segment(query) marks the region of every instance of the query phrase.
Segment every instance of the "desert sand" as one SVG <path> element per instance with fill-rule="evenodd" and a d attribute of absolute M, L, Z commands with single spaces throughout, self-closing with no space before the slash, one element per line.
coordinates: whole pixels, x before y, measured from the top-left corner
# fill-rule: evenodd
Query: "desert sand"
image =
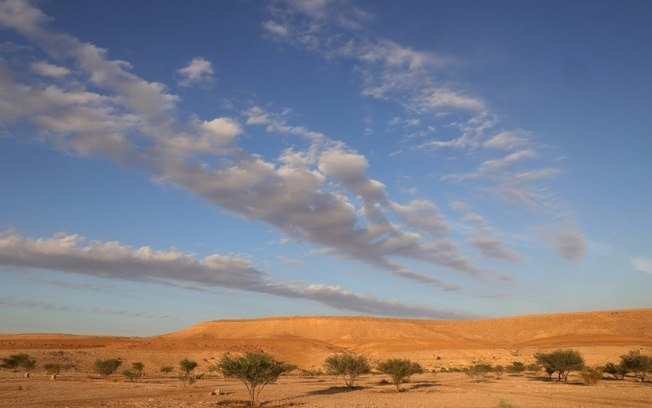
<path fill-rule="evenodd" d="M 597 312 L 539 315 L 471 321 L 447 321 L 352 317 L 289 317 L 205 322 L 174 333 L 150 337 L 84 336 L 58 334 L 0 334 L 0 356 L 24 352 L 37 359 L 37 368 L 25 379 L 21 372 L 0 371 L 0 407 L 165 407 L 188 406 L 243 406 L 246 396 L 243 385 L 207 371 L 223 353 L 262 350 L 306 370 L 319 370 L 325 357 L 335 352 L 348 351 L 364 355 L 371 361 L 389 358 L 408 358 L 420 363 L 431 372 L 413 377 L 404 387 L 407 392 L 395 393 L 393 386 L 382 383 L 386 376 L 374 373 L 361 378 L 355 390 L 342 389 L 343 381 L 327 376 L 309 377 L 296 372 L 267 387 L 261 396 L 265 406 L 354 407 L 496 407 L 501 399 L 520 407 L 652 407 L 652 382 L 641 383 L 632 378 L 621 381 L 606 378 L 596 386 L 585 386 L 577 374 L 569 376 L 569 384 L 550 382 L 544 373 L 528 373 L 518 376 L 490 377 L 478 382 L 461 373 L 439 372 L 481 362 L 505 365 L 515 361 L 531 363 L 535 352 L 571 347 L 580 351 L 590 366 L 619 361 L 619 356 L 633 349 L 652 355 L 652 309 Z M 94 360 L 120 357 L 124 370 L 136 361 L 144 362 L 146 377 L 132 384 L 118 373 L 104 380 L 93 373 Z M 176 366 L 183 357 L 199 362 L 198 371 L 206 374 L 193 386 L 185 386 L 171 374 L 167 378 L 158 371 L 162 365 Z M 73 363 L 77 368 L 61 374 L 57 381 L 50 381 L 42 367 L 45 362 Z M 222 395 L 208 395 L 217 389 L 222 390 Z"/>

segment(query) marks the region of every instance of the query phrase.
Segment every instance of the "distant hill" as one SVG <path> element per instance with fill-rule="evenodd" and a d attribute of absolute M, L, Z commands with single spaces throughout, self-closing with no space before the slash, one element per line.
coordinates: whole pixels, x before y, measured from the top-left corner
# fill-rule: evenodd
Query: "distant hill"
<path fill-rule="evenodd" d="M 178 332 L 165 335 L 159 338 L 192 341 L 221 340 L 253 340 L 258 339 L 281 340 L 303 339 L 323 342 L 339 347 L 351 347 L 356 348 L 368 346 L 401 343 L 407 346 L 409 342 L 430 344 L 445 348 L 500 348 L 518 346 L 553 346 L 610 345 L 633 344 L 652 345 L 652 309 L 535 315 L 481 320 L 419 320 L 361 317 L 286 317 L 239 320 L 221 320 L 202 323 Z"/>
<path fill-rule="evenodd" d="M 515 360 L 530 361 L 534 353 L 539 350 L 569 347 L 580 349 L 591 364 L 603 364 L 634 348 L 641 348 L 652 354 L 652 309 L 594 312 L 536 315 L 480 320 L 449 321 L 356 317 L 284 317 L 240 320 L 222 320 L 205 322 L 174 333 L 148 337 L 80 336 L 53 334 L 28 334 L 0 335 L 0 352 L 14 350 L 28 351 L 42 359 L 48 359 L 57 354 L 53 350 L 66 350 L 68 358 L 90 367 L 94 358 L 105 358 L 118 355 L 128 359 L 136 359 L 154 366 L 173 363 L 189 355 L 207 364 L 222 353 L 264 350 L 283 360 L 305 367 L 319 368 L 326 356 L 335 352 L 348 351 L 363 354 L 373 360 L 390 357 L 411 358 L 429 367 L 459 367 L 479 360 L 503 365 Z"/>

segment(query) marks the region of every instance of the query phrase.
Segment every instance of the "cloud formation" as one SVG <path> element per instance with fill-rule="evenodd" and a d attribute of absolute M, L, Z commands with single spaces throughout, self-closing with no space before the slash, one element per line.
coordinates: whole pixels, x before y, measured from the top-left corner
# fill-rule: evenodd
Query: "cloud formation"
<path fill-rule="evenodd" d="M 635 257 L 631 259 L 631 265 L 635 270 L 646 273 L 651 274 L 652 274 L 652 259 L 647 258 L 643 257 Z"/>
<path fill-rule="evenodd" d="M 188 254 L 173 250 L 166 251 L 153 249 L 149 247 L 132 248 L 115 241 L 106 242 L 96 241 L 88 242 L 80 236 L 60 233 L 48 238 L 35 238 L 25 237 L 15 232 L 6 231 L 0 234 L 0 265 L 6 266 L 45 269 L 108 278 L 164 284 L 180 287 L 187 285 L 195 289 L 220 287 L 274 295 L 282 297 L 312 300 L 339 309 L 363 313 L 410 317 L 453 318 L 469 317 L 463 313 L 447 310 L 437 310 L 425 307 L 408 305 L 398 302 L 381 300 L 369 295 L 358 295 L 339 286 L 316 284 L 281 283 L 275 281 L 265 273 L 253 267 L 247 259 L 231 255 L 212 254 L 200 259 Z"/>
<path fill-rule="evenodd" d="M 207 84 L 213 82 L 214 78 L 214 70 L 211 62 L 201 57 L 195 57 L 185 66 L 177 71 L 181 75 L 180 85 L 187 87 L 199 84 Z"/>

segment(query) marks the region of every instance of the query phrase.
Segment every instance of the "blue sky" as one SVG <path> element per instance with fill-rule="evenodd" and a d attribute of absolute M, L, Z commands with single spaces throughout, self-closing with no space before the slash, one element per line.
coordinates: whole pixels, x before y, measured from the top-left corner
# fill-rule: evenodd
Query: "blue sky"
<path fill-rule="evenodd" d="M 173 331 L 204 320 L 282 315 L 365 315 L 451 319 L 609 309 L 651 307 L 652 277 L 652 179 L 652 99 L 652 5 L 646 1 L 606 2 L 349 1 L 323 0 L 257 2 L 243 1 L 72 2 L 0 0 L 0 331 L 98 333 L 146 335 Z"/>

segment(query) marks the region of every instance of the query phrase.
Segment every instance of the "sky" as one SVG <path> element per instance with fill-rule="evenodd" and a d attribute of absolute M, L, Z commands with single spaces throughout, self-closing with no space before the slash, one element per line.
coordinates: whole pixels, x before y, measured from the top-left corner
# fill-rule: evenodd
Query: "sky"
<path fill-rule="evenodd" d="M 218 1 L 0 1 L 0 333 L 39 332 L 138 335 L 162 334 L 207 320 L 302 315 L 361 315 L 429 319 L 472 319 L 531 314 L 652 307 L 652 125 L 652 3 L 648 1 L 348 1 L 340 0 Z"/>

